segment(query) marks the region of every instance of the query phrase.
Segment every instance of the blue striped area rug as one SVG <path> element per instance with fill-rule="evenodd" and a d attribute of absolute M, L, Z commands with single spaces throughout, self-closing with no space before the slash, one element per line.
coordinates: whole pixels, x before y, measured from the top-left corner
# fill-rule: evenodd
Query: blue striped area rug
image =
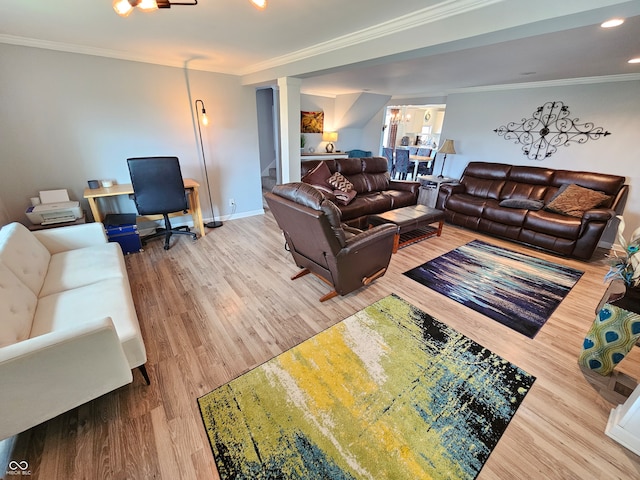
<path fill-rule="evenodd" d="M 403 273 L 408 277 L 531 338 L 533 338 L 584 273 L 579 270 L 506 249 L 477 240 L 469 243 L 410 270 Z"/>

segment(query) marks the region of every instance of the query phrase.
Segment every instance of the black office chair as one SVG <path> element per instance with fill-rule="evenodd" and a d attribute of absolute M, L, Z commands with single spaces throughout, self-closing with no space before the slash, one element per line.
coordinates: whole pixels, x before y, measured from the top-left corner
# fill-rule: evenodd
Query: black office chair
<path fill-rule="evenodd" d="M 193 239 L 197 239 L 196 233 L 191 233 L 188 226 L 172 227 L 169 218 L 169 213 L 181 212 L 187 213 L 188 204 L 178 158 L 174 157 L 144 157 L 140 158 L 128 158 L 127 162 L 134 192 L 134 199 L 139 215 L 163 215 L 165 228 L 157 228 L 154 233 L 141 238 L 143 246 L 149 239 L 165 236 L 164 250 L 170 249 L 170 239 L 173 234 L 182 234 L 191 235 Z"/>

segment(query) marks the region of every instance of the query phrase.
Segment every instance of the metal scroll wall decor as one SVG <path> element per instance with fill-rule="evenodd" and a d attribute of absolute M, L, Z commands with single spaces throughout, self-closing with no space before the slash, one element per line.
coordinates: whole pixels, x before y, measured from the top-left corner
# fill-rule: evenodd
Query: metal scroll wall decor
<path fill-rule="evenodd" d="M 531 160 L 542 160 L 554 154 L 559 146 L 569 146 L 570 142 L 581 143 L 586 143 L 588 139 L 596 140 L 603 136 L 611 135 L 601 127 L 596 127 L 590 122 L 580 124 L 577 118 L 571 119 L 568 107 L 559 101 L 551 101 L 541 106 L 533 113 L 531 118 L 523 119 L 521 123 L 511 122 L 494 130 L 498 135 L 503 136 L 507 140 L 515 140 L 515 143 L 522 144 L 522 151 Z"/>

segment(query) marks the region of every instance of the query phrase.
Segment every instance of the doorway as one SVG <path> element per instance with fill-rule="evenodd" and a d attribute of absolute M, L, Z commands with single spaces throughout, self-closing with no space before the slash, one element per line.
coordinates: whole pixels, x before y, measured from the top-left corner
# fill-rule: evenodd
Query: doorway
<path fill-rule="evenodd" d="M 258 128 L 258 136 L 262 192 L 269 191 L 277 184 L 281 182 L 281 178 L 279 155 L 279 146 L 277 94 L 277 88 L 271 87 L 256 89 L 256 97 Z"/>
<path fill-rule="evenodd" d="M 386 107 L 382 143 L 383 147 L 392 148 L 403 146 L 408 147 L 414 146 L 430 148 L 436 150 L 440 144 L 440 139 L 446 107 L 444 104 L 432 104 L 430 105 L 399 105 Z"/>

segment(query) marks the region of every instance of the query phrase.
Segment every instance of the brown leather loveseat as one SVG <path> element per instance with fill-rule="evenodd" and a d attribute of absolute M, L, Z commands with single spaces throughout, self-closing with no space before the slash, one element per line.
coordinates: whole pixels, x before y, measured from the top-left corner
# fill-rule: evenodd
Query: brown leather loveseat
<path fill-rule="evenodd" d="M 361 158 L 348 158 L 302 162 L 301 167 L 302 182 L 321 188 L 324 194 L 339 208 L 341 215 L 341 221 L 351 226 L 363 229 L 367 227 L 367 219 L 369 215 L 382 213 L 394 209 L 417 204 L 420 182 L 392 180 L 389 175 L 387 159 L 383 157 L 363 157 Z M 341 173 L 352 185 L 356 195 L 345 204 L 334 198 L 330 192 L 331 186 L 326 184 L 327 177 L 337 172 Z M 321 164 L 325 164 L 326 169 Z"/>
<path fill-rule="evenodd" d="M 588 260 L 593 254 L 608 223 L 616 214 L 622 214 L 628 188 L 624 177 L 606 174 L 481 162 L 469 162 L 458 185 L 443 185 L 439 193 L 437 206 L 445 211 L 446 222 L 544 249 L 560 255 Z"/>

